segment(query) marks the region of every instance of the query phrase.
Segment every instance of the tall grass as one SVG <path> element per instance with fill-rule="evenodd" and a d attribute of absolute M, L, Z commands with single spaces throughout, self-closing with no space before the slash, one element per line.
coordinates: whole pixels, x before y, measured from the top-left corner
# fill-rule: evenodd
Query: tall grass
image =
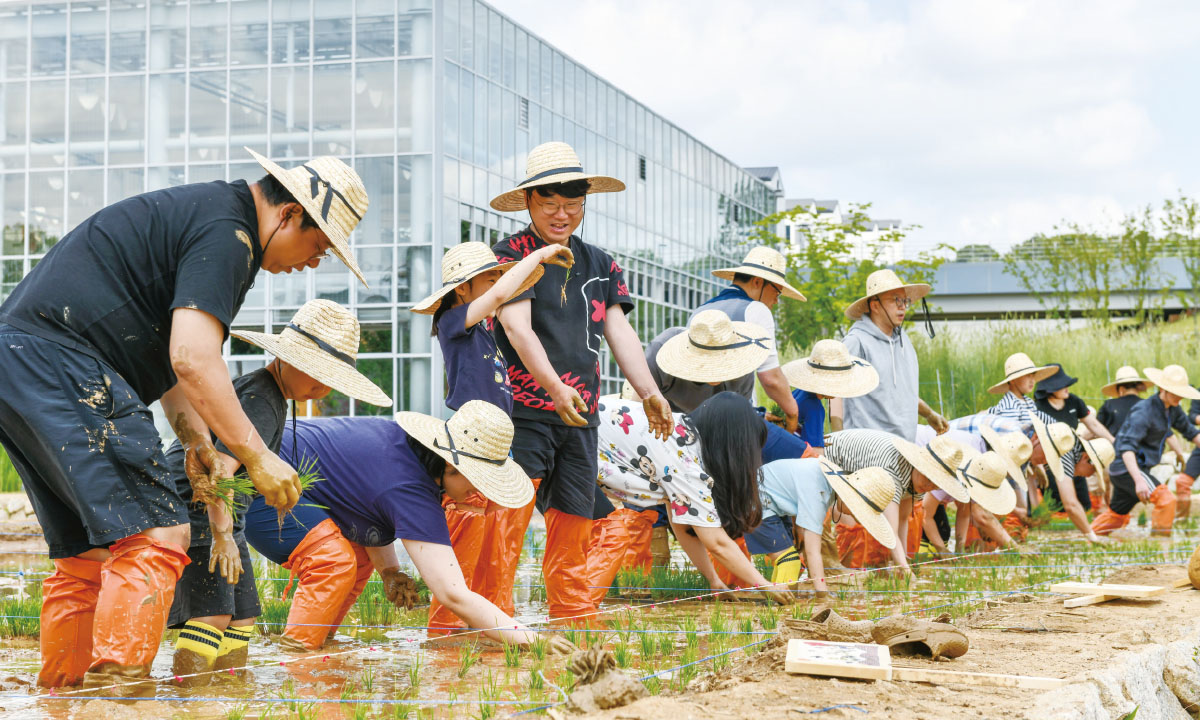
<path fill-rule="evenodd" d="M 40 627 L 40 614 L 42 602 L 42 584 L 39 580 L 24 583 L 25 596 L 11 595 L 0 598 L 0 637 L 37 637 Z"/>
<path fill-rule="evenodd" d="M 22 491 L 22 484 L 16 470 L 3 446 L 0 446 L 0 492 L 9 493 Z"/>

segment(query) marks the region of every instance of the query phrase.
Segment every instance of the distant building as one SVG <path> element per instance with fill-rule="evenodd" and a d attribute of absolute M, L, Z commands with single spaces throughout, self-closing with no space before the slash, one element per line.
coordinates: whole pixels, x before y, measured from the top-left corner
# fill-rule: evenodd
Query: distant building
<path fill-rule="evenodd" d="M 817 223 L 841 224 L 847 220 L 840 201 L 833 199 L 800 198 L 784 200 L 782 210 L 790 210 L 797 207 L 806 207 L 811 215 L 799 217 L 795 220 L 780 223 L 777 234 L 784 238 L 797 250 L 802 250 L 806 241 L 806 232 L 812 225 L 811 214 L 815 213 Z M 872 257 L 872 246 L 885 234 L 902 226 L 899 219 L 870 219 L 866 222 L 867 230 L 851 239 L 850 257 L 856 260 L 864 260 Z M 876 260 L 882 264 L 891 266 L 903 258 L 904 242 L 894 242 L 882 247 Z M 756 169 L 746 168 L 753 173 Z"/>
<path fill-rule="evenodd" d="M 773 197 L 777 212 L 783 210 L 782 203 L 784 195 L 784 190 L 781 172 L 779 167 L 775 166 L 767 166 L 765 167 L 749 167 L 743 168 L 746 172 L 762 181 L 766 185 Z"/>

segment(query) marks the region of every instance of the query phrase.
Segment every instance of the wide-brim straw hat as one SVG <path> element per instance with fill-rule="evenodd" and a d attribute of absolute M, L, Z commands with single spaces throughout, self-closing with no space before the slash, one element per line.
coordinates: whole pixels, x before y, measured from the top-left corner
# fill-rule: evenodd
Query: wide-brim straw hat
<path fill-rule="evenodd" d="M 1056 480 L 1063 480 L 1062 457 L 1072 450 L 1076 441 L 1076 434 L 1066 423 L 1054 422 L 1048 426 L 1034 413 L 1032 419 L 1035 432 L 1043 449 L 1047 464 L 1052 474 Z"/>
<path fill-rule="evenodd" d="M 931 290 L 931 285 L 923 283 L 904 283 L 891 269 L 882 269 L 874 272 L 869 275 L 866 282 L 866 295 L 852 303 L 843 311 L 847 318 L 856 320 L 866 313 L 870 298 L 899 289 L 904 290 L 908 300 L 914 300 L 921 299 L 929 294 Z"/>
<path fill-rule="evenodd" d="M 1023 465 L 1029 461 L 1032 455 L 1032 442 L 1023 432 L 1013 432 L 1001 433 L 985 423 L 980 428 L 982 436 L 990 449 L 996 452 L 1005 463 L 1009 477 L 1019 485 L 1024 479 Z"/>
<path fill-rule="evenodd" d="M 893 445 L 915 469 L 919 471 L 935 485 L 959 502 L 969 502 L 970 494 L 958 477 L 958 470 L 964 463 L 968 453 L 966 448 L 947 437 L 938 435 L 923 447 L 896 436 L 892 437 Z"/>
<path fill-rule="evenodd" d="M 546 142 L 532 149 L 527 158 L 525 179 L 513 189 L 499 195 L 491 200 L 490 205 L 495 210 L 505 212 L 527 210 L 526 191 L 539 186 L 583 180 L 589 181 L 588 194 L 623 191 L 627 188 L 623 182 L 612 177 L 585 173 L 579 158 L 571 146 L 563 142 Z"/>
<path fill-rule="evenodd" d="M 251 149 L 245 148 L 264 169 L 278 180 L 304 208 L 330 240 L 332 253 L 347 266 L 364 285 L 369 287 L 348 244 L 349 236 L 368 209 L 368 195 L 360 176 L 349 166 L 336 157 L 317 157 L 298 167 L 285 169 Z"/>
<path fill-rule="evenodd" d="M 782 253 L 772 248 L 761 246 L 750 250 L 740 265 L 728 268 L 723 268 L 712 271 L 712 275 L 719 278 L 732 281 L 737 273 L 760 278 L 779 287 L 783 296 L 802 301 L 806 301 L 805 295 L 788 283 L 786 275 L 786 262 Z"/>
<path fill-rule="evenodd" d="M 1169 365 L 1161 369 L 1149 367 L 1143 369 L 1144 373 L 1149 380 L 1158 387 L 1186 399 L 1193 400 L 1200 400 L 1200 392 L 1190 383 L 1186 369 L 1178 365 Z"/>
<path fill-rule="evenodd" d="M 501 506 L 509 508 L 525 507 L 534 496 L 534 486 L 525 471 L 509 456 L 513 434 L 513 424 L 508 415 L 497 406 L 482 400 L 472 400 L 465 403 L 446 421 L 417 412 L 397 412 L 394 418 L 405 432 L 458 469 L 482 495 Z"/>
<path fill-rule="evenodd" d="M 971 501 L 976 503 L 989 512 L 998 515 L 1006 515 L 1012 512 L 1016 505 L 1016 493 L 1006 479 L 1008 464 L 999 452 L 992 451 L 976 454 L 968 459 L 959 472 L 964 481 L 969 492 Z"/>
<path fill-rule="evenodd" d="M 442 287 L 415 305 L 411 310 L 420 314 L 435 314 L 439 308 L 443 299 L 457 287 L 483 273 L 492 270 L 499 270 L 502 274 L 511 270 L 518 264 L 514 262 L 501 263 L 490 248 L 485 244 L 477 242 L 467 242 L 456 245 L 446 252 L 442 261 Z M 518 296 L 533 286 L 544 275 L 544 268 L 539 264 L 520 287 L 513 293 L 512 297 Z"/>
<path fill-rule="evenodd" d="M 663 344 L 654 359 L 662 371 L 675 377 L 694 382 L 723 382 L 746 376 L 760 367 L 772 350 L 774 342 L 767 331 L 754 323 L 732 321 L 723 311 L 713 309 L 700 311 L 694 316 L 685 332 L 679 333 Z"/>
<path fill-rule="evenodd" d="M 1058 371 L 1056 366 L 1038 366 L 1024 353 L 1017 352 L 1011 355 L 1006 359 L 1004 368 L 1005 378 L 988 389 L 988 393 L 1004 395 L 1008 390 L 1008 384 L 1013 380 L 1028 375 L 1034 375 L 1035 381 L 1041 381 Z"/>
<path fill-rule="evenodd" d="M 1108 397 L 1113 398 L 1118 397 L 1117 386 L 1129 383 L 1139 383 L 1140 386 L 1138 392 L 1143 392 L 1150 383 L 1150 381 L 1140 376 L 1135 368 L 1131 366 L 1121 366 L 1116 372 L 1114 381 L 1103 386 L 1101 389 L 1102 394 Z"/>
<path fill-rule="evenodd" d="M 1115 459 L 1116 453 L 1113 444 L 1105 438 L 1097 438 L 1087 439 L 1077 435 L 1079 441 L 1092 464 L 1098 472 L 1106 471 Z"/>
<path fill-rule="evenodd" d="M 233 330 L 231 335 L 259 347 L 325 385 L 349 397 L 381 407 L 391 407 L 392 401 L 387 394 L 355 368 L 360 339 L 360 327 L 357 318 L 349 311 L 337 303 L 326 299 L 316 299 L 306 303 L 299 309 L 285 328 L 278 334 Z"/>
<path fill-rule="evenodd" d="M 844 344 L 838 340 L 827 339 L 816 342 L 809 357 L 789 362 L 782 366 L 783 373 L 792 387 L 815 394 L 841 398 L 859 397 L 872 391 L 878 386 L 879 380 L 878 374 L 871 364 L 860 358 L 851 355 Z"/>
<path fill-rule="evenodd" d="M 847 475 L 838 465 L 821 456 L 819 461 L 823 474 L 837 496 L 849 509 L 858 523 L 864 527 L 870 535 L 888 549 L 894 548 L 898 541 L 895 533 L 882 513 L 894 499 L 895 482 L 887 471 L 877 467 L 869 467 Z"/>

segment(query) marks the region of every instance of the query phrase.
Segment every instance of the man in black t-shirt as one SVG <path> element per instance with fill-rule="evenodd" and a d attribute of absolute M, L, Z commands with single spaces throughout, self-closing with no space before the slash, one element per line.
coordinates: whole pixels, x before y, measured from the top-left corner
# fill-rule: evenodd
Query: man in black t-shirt
<path fill-rule="evenodd" d="M 268 173 L 258 184 L 216 182 L 187 185 L 134 196 L 98 211 L 64 236 L 0 307 L 0 439 L 20 474 L 42 527 L 57 572 L 46 580 L 42 612 L 42 685 L 112 684 L 113 679 L 147 677 L 190 545 L 186 509 L 167 471 L 161 442 L 147 405 L 159 399 L 186 451 L 197 500 L 208 500 L 219 469 L 210 432 L 220 438 L 246 467 L 251 481 L 273 506 L 285 511 L 296 503 L 300 488 L 296 471 L 270 451 L 240 406 L 220 351 L 228 330 L 260 267 L 275 273 L 316 266 L 328 250 L 357 272 L 346 239 L 367 208 L 367 194 L 355 172 L 336 158 L 319 158 L 288 171 L 255 154 Z"/>
<path fill-rule="evenodd" d="M 546 517 L 547 540 L 543 564 L 550 615 L 557 618 L 577 617 L 594 611 L 587 561 L 598 475 L 597 440 L 601 346 L 606 341 L 617 363 L 645 405 L 652 429 L 664 439 L 674 430 L 669 406 L 651 377 L 638 336 L 625 316 L 634 307 L 622 269 L 608 253 L 574 235 L 583 222 L 585 198 L 590 193 L 623 191 L 625 185 L 615 178 L 585 174 L 573 149 L 563 142 L 550 142 L 530 150 L 525 181 L 490 202 L 499 211 L 529 210 L 531 225 L 493 247 L 500 262 L 515 261 L 551 243 L 568 246 L 576 259 L 570 270 L 549 264 L 535 286 L 500 308 L 495 337 L 506 360 L 513 391 L 514 459 L 539 486 L 535 505 Z M 513 575 L 531 509 L 511 511 L 523 514 L 506 525 L 505 538 L 494 538 L 489 551 L 498 554 L 489 566 L 497 569 L 498 594 L 511 593 Z"/>

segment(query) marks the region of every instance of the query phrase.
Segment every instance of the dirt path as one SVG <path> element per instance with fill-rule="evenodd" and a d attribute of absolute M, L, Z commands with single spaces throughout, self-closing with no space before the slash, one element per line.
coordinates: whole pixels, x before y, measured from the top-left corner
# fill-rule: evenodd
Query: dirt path
<path fill-rule="evenodd" d="M 838 680 L 786 675 L 782 669 L 786 641 L 780 636 L 764 651 L 739 660 L 722 677 L 700 677 L 686 695 L 663 695 L 643 699 L 631 705 L 589 716 L 616 720 L 753 718 L 757 720 L 798 717 L 808 713 L 821 718 L 852 718 L 875 717 L 902 720 L 945 720 L 952 717 L 1004 720 L 1040 717 L 1034 705 L 1042 691 L 969 687 L 960 685 L 935 686 L 903 682 Z M 894 665 L 1066 678 L 1107 666 L 1119 651 L 1178 640 L 1180 625 L 1200 617 L 1200 593 L 1188 587 L 1171 591 L 1152 601 L 1116 601 L 1075 609 L 1063 609 L 1061 597 L 986 607 L 957 622 L 970 636 L 971 650 L 958 660 L 935 662 L 922 658 L 896 657 Z M 1124 569 L 1106 578 L 1109 583 L 1164 585 L 1187 575 L 1183 566 L 1149 566 Z M 817 712 L 822 709 L 845 704 L 856 706 Z M 1014 628 L 1039 630 L 1025 633 Z"/>

